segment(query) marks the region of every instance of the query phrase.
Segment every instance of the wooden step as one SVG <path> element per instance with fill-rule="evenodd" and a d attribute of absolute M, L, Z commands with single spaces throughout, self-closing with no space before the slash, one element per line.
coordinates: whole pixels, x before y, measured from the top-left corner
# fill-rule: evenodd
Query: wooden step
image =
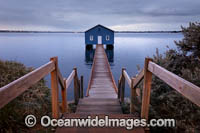
<path fill-rule="evenodd" d="M 99 95 L 94 94 L 86 98 L 80 100 L 78 105 L 77 108 L 76 113 L 85 113 L 83 112 L 88 113 L 86 112 L 91 113 L 95 113 L 100 114 L 98 113 L 104 114 L 104 113 L 108 114 L 107 113 L 111 114 L 114 113 L 118 113 L 118 114 L 122 113 L 121 107 L 119 102 L 117 98 L 116 99 L 115 95 L 105 95 L 105 93 L 103 98 L 101 94 Z"/>
<path fill-rule="evenodd" d="M 121 106 L 119 105 L 97 105 L 99 106 L 95 105 L 84 105 L 84 104 L 82 105 L 80 104 L 77 109 L 76 112 L 77 113 L 84 112 L 88 112 L 86 113 L 91 112 L 92 114 L 96 114 L 98 112 L 102 114 L 107 114 L 109 112 L 111 115 L 114 111 L 115 112 L 119 114 L 120 114 L 122 113 L 121 108 Z"/>
<path fill-rule="evenodd" d="M 85 99 L 80 99 L 79 101 L 79 105 L 98 105 L 96 106 L 101 105 L 119 105 L 119 100 L 117 99 L 107 98 L 103 99 L 95 98 L 83 98 Z"/>
<path fill-rule="evenodd" d="M 94 95 L 89 95 L 89 97 L 94 98 L 103 98 L 101 99 L 108 98 L 117 98 L 117 95 L 113 94 L 114 95 L 105 94 L 101 95 L 103 94 L 92 94 Z"/>

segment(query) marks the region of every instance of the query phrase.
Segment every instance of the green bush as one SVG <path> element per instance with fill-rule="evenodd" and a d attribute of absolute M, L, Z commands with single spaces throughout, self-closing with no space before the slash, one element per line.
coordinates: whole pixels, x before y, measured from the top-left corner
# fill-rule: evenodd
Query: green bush
<path fill-rule="evenodd" d="M 174 132 L 176 131 L 189 132 L 200 129 L 200 107 L 197 106 L 187 99 L 182 95 L 158 78 L 154 76 L 153 77 L 152 81 L 151 102 L 150 114 L 149 117 L 152 118 L 173 118 L 177 120 L 176 123 L 176 128 L 154 128 L 151 130 L 156 131 L 164 131 L 168 132 L 170 130 Z M 198 68 L 194 68 L 196 69 L 193 73 L 188 69 L 182 68 L 177 66 L 179 65 L 176 64 L 180 64 L 179 59 L 180 59 L 179 55 L 177 55 L 174 59 L 174 54 L 179 54 L 174 50 L 168 50 L 163 58 L 162 56 L 157 54 L 154 58 L 154 62 L 155 62 L 161 66 L 172 72 L 189 81 L 199 86 L 200 80 L 200 69 Z"/>
<path fill-rule="evenodd" d="M 17 132 L 30 131 L 30 129 L 27 129 L 24 123 L 25 116 L 31 114 L 35 115 L 38 119 L 42 117 L 41 116 L 50 114 L 51 108 L 50 110 L 51 105 L 50 100 L 50 92 L 49 88 L 45 86 L 45 80 L 43 79 L 41 80 L 26 91 L 15 99 L 1 109 L 0 110 L 0 132 Z M 23 64 L 13 61 L 4 61 L 0 60 L 0 87 L 4 86 L 30 72 L 34 69 L 25 67 Z"/>
<path fill-rule="evenodd" d="M 151 96 L 151 102 L 149 118 L 172 118 L 176 119 L 176 128 L 152 128 L 151 130 L 154 132 L 200 132 L 200 107 L 194 104 L 172 88 L 159 79 L 157 77 L 153 76 Z M 178 48 L 178 51 L 173 49 L 168 49 L 163 55 L 159 54 L 158 49 L 156 55 L 154 55 L 154 62 L 170 71 L 200 87 L 200 67 L 199 63 L 200 47 L 200 23 L 190 23 L 190 26 L 187 28 L 182 27 L 182 31 L 184 36 L 183 41 L 175 42 Z"/>

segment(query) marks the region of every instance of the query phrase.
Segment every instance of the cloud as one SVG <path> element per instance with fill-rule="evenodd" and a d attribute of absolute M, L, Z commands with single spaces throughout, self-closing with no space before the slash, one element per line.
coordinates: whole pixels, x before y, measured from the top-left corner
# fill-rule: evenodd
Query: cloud
<path fill-rule="evenodd" d="M 8 29 L 43 30 L 76 30 L 74 31 L 86 30 L 91 27 L 97 24 L 101 24 L 112 28 L 116 30 L 176 30 L 180 29 L 180 25 L 185 25 L 191 21 L 199 21 L 200 15 L 200 7 L 199 9 L 200 1 L 198 0 L 175 0 L 171 1 L 167 0 L 104 0 L 39 0 L 0 0 L 0 28 Z"/>

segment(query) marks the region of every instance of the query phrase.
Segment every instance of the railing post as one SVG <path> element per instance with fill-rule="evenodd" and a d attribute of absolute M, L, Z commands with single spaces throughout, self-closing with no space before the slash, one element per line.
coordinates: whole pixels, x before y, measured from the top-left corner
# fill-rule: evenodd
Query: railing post
<path fill-rule="evenodd" d="M 58 78 L 57 71 L 58 63 L 58 59 L 57 57 L 53 57 L 49 60 L 52 61 L 55 63 L 55 68 L 51 73 L 51 80 L 52 96 L 52 117 L 55 118 L 59 118 L 59 108 L 58 93 Z"/>
<path fill-rule="evenodd" d="M 81 87 L 81 90 L 80 93 L 81 91 L 80 98 L 83 98 L 83 76 L 81 76 L 80 85 L 81 85 L 80 89 Z"/>
<path fill-rule="evenodd" d="M 82 97 L 81 96 L 81 91 L 80 88 L 81 90 L 80 86 L 81 88 L 80 82 L 81 82 L 78 78 L 77 76 L 78 88 L 78 98 Z"/>
<path fill-rule="evenodd" d="M 136 88 L 133 87 L 134 82 L 135 78 L 132 78 L 131 81 L 131 92 L 130 105 L 130 112 L 131 114 L 134 113 L 135 109 L 134 111 L 134 99 L 136 99 Z M 136 102 L 136 101 L 135 100 L 135 102 Z"/>
<path fill-rule="evenodd" d="M 67 101 L 67 96 L 66 92 L 67 94 L 66 89 L 66 79 L 64 79 L 64 88 L 61 89 L 62 93 L 62 113 L 65 113 L 68 109 L 68 107 L 67 104 L 68 106 Z"/>
<path fill-rule="evenodd" d="M 74 68 L 75 73 L 74 80 L 74 94 L 75 104 L 78 104 L 79 97 L 78 92 L 78 84 L 77 77 L 78 79 L 77 74 L 77 68 Z"/>
<path fill-rule="evenodd" d="M 124 101 L 125 87 L 125 78 L 123 74 L 123 71 L 127 69 L 123 68 L 122 69 L 122 73 L 121 86 L 121 103 L 125 102 Z"/>
<path fill-rule="evenodd" d="M 152 78 L 152 74 L 148 69 L 148 65 L 150 61 L 151 61 L 153 60 L 149 58 L 145 58 L 144 73 L 144 78 L 143 91 L 142 102 L 141 117 L 142 119 L 146 119 L 148 122 L 149 107 L 150 101 L 151 85 Z"/>
<path fill-rule="evenodd" d="M 120 99 L 121 95 L 121 82 L 122 81 L 118 80 L 118 99 Z"/>

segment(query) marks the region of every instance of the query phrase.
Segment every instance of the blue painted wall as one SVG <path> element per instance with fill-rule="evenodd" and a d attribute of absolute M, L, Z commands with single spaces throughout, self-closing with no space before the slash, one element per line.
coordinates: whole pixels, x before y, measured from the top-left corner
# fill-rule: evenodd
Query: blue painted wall
<path fill-rule="evenodd" d="M 97 44 L 98 42 L 98 36 L 102 36 L 102 43 L 106 45 L 113 45 L 114 43 L 114 31 L 111 30 L 103 26 L 99 25 L 98 25 L 94 27 L 85 32 L 85 44 L 88 45 L 93 44 Z M 93 36 L 93 41 L 90 40 L 90 36 Z M 106 36 L 109 36 L 109 40 L 106 40 Z"/>

